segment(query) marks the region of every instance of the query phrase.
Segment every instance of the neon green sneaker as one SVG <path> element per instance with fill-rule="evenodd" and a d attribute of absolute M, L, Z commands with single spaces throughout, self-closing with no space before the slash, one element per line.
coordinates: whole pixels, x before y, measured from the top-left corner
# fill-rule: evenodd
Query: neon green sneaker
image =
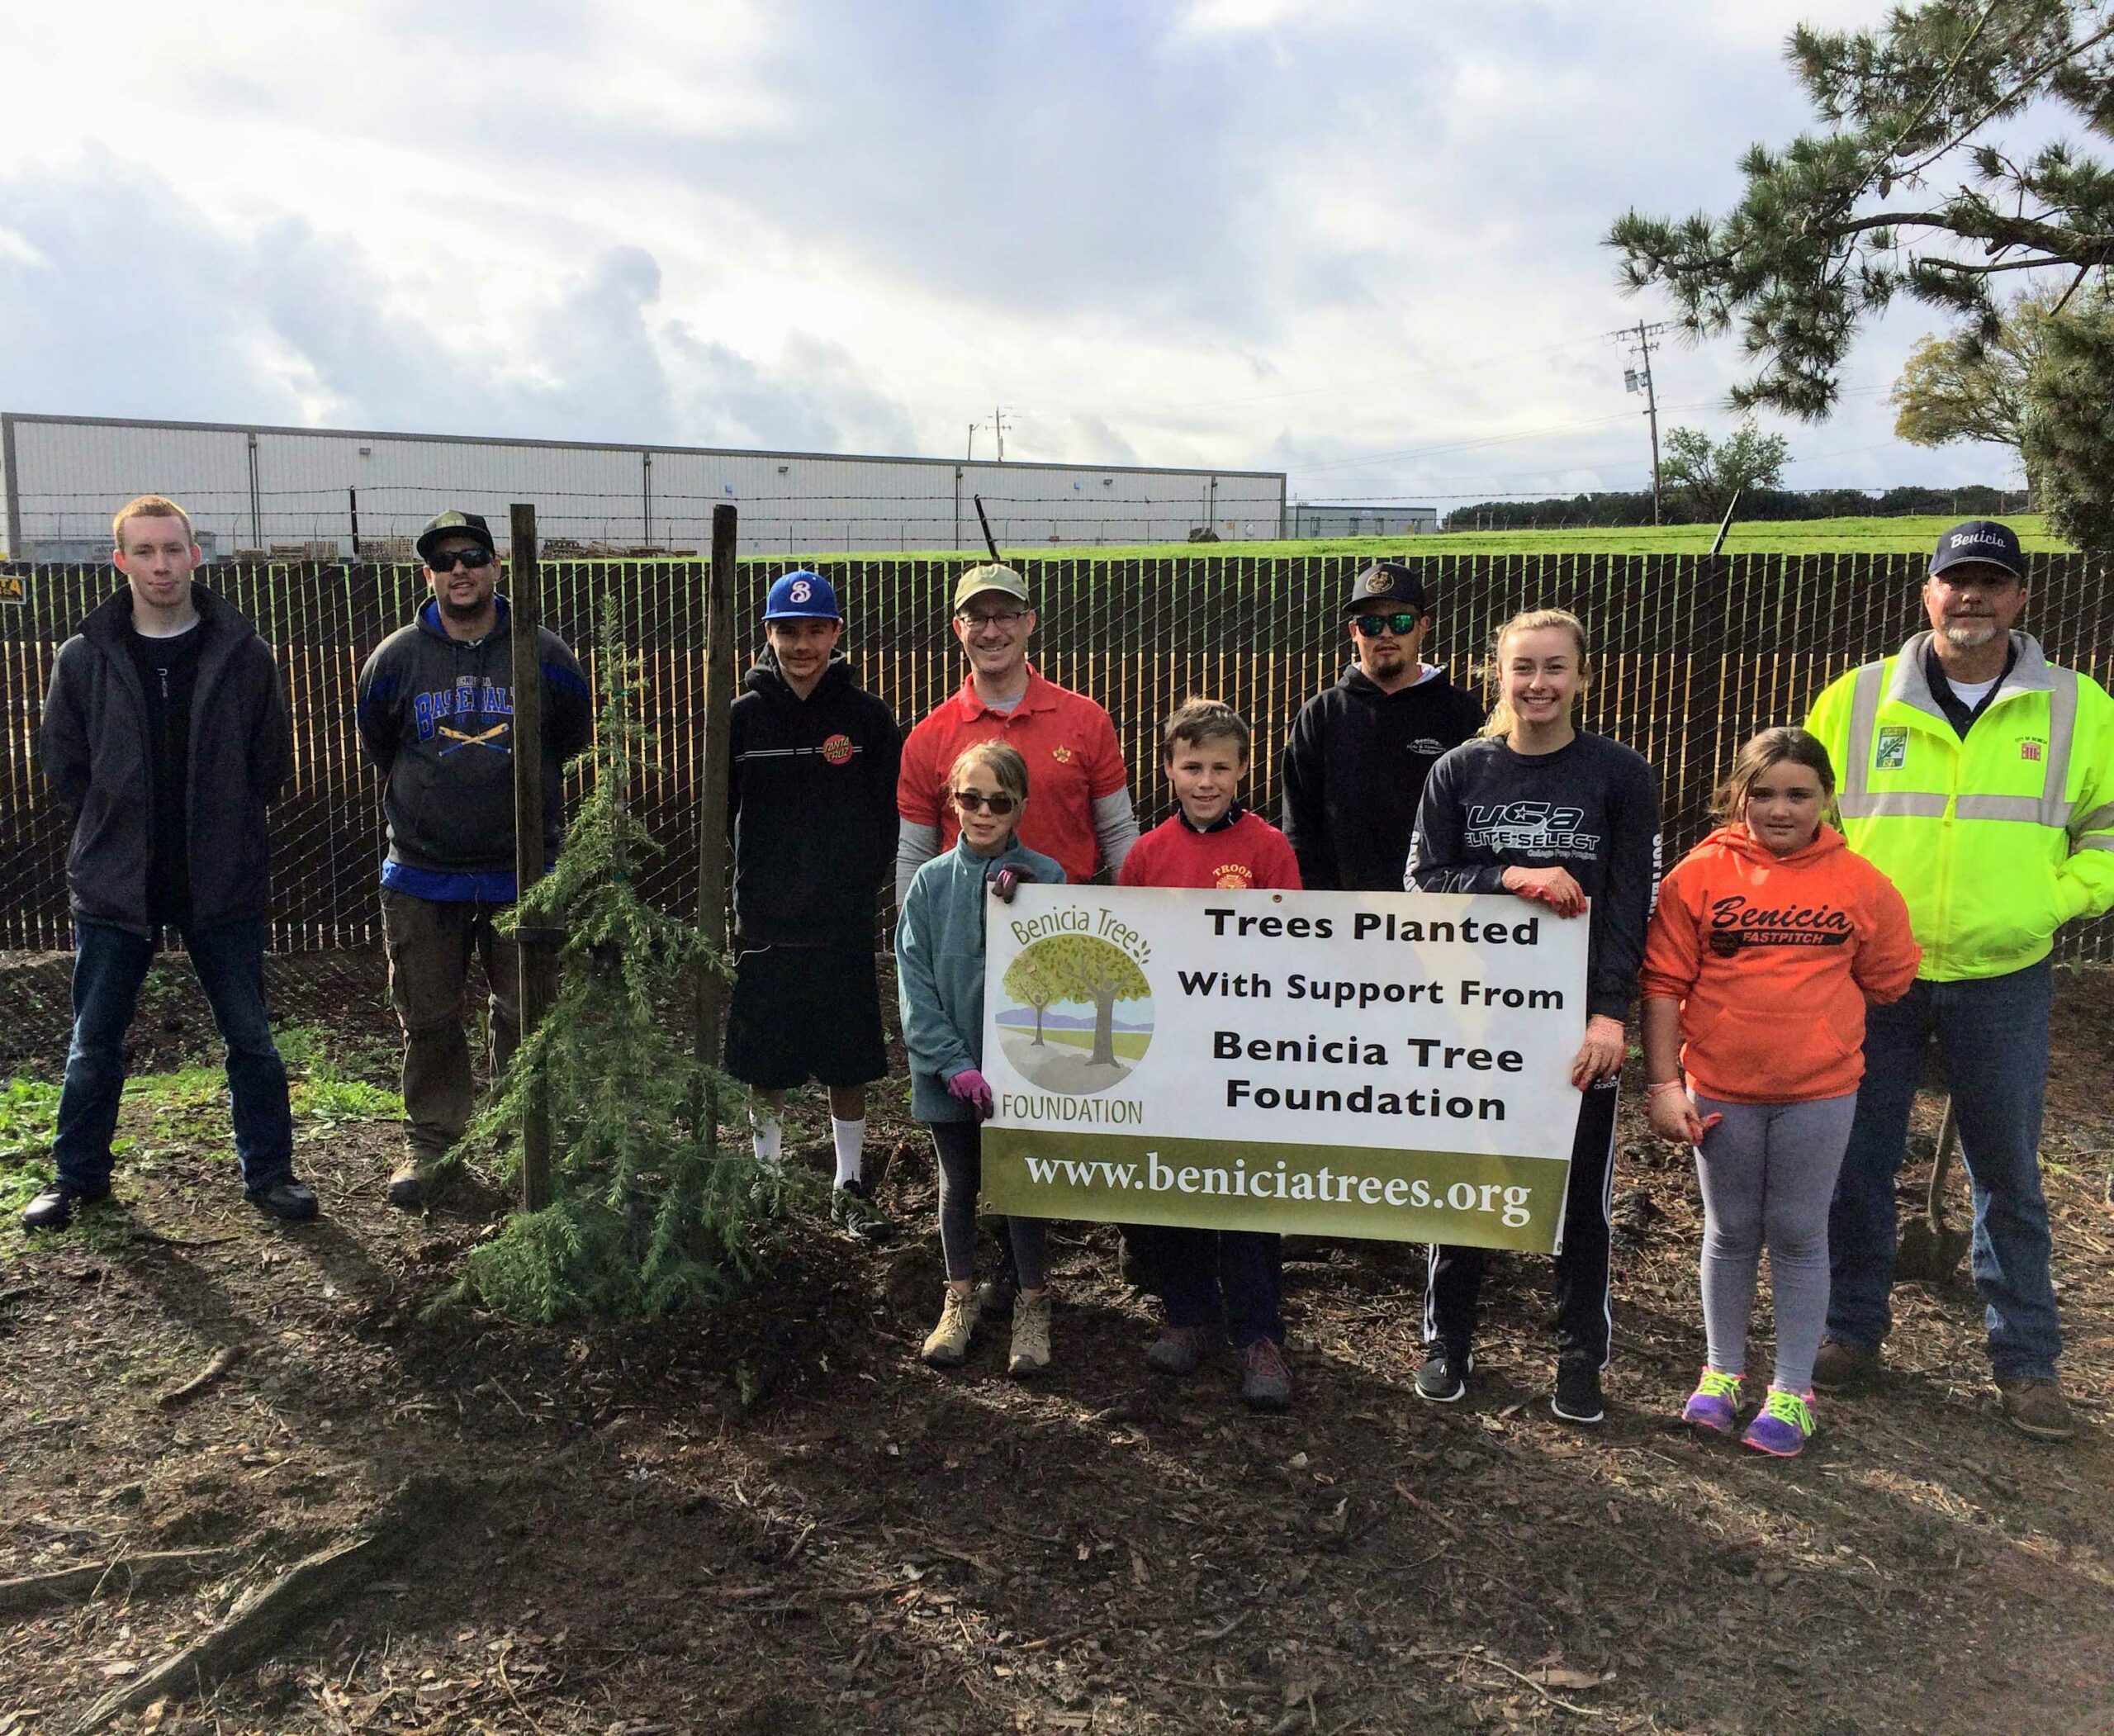
<path fill-rule="evenodd" d="M 1748 1426 L 1742 1444 L 1777 1458 L 1797 1457 L 1816 1429 L 1810 1392 L 1801 1395 L 1771 1385 L 1763 1406 Z"/>
<path fill-rule="evenodd" d="M 1687 1402 L 1681 1418 L 1685 1423 L 1714 1433 L 1728 1435 L 1736 1429 L 1742 1377 L 1705 1366 L 1701 1372 L 1697 1387 Z"/>

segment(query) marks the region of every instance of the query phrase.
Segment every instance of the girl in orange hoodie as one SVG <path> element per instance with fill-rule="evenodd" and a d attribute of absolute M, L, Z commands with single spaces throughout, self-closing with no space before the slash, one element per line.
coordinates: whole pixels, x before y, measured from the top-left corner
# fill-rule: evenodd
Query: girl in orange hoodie
<path fill-rule="evenodd" d="M 1721 824 L 1664 878 L 1648 934 L 1642 980 L 1648 1114 L 1661 1138 L 1694 1147 L 1706 1216 L 1700 1275 L 1709 1357 L 1683 1420 L 1728 1435 L 1737 1425 L 1747 1338 L 1764 1242 L 1770 1250 L 1777 1340 L 1775 1378 L 1743 1443 L 1775 1457 L 1795 1457 L 1814 1430 L 1811 1373 L 1825 1321 L 1829 1287 L 1828 1212 L 1862 1078 L 1865 1003 L 1897 1000 L 1913 982 L 1920 958 L 1901 894 L 1820 818 L 1835 786 L 1827 750 L 1806 731 L 1780 727 L 1761 732 L 1742 747 L 1717 804 Z"/>

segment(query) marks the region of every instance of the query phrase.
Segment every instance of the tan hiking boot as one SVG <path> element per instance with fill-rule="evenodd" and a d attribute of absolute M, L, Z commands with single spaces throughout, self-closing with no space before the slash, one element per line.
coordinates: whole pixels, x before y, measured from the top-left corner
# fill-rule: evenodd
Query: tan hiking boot
<path fill-rule="evenodd" d="M 978 1319 L 979 1307 L 973 1294 L 957 1292 L 950 1288 L 946 1292 L 941 1319 L 924 1341 L 920 1354 L 929 1365 L 955 1368 L 964 1363 Z"/>
<path fill-rule="evenodd" d="M 1046 1293 L 1032 1297 L 1022 1293 L 1014 1302 L 1008 1373 L 1014 1378 L 1031 1377 L 1047 1369 L 1050 1359 L 1050 1301 Z"/>
<path fill-rule="evenodd" d="M 429 1164 L 408 1153 L 393 1170 L 387 1185 L 388 1204 L 401 1210 L 418 1210 L 424 1204 L 429 1181 Z"/>
<path fill-rule="evenodd" d="M 2075 1432 L 2070 1411 L 2057 1379 L 2027 1377 L 1998 1380 L 2003 1415 L 2019 1431 L 2035 1440 L 2057 1442 L 2069 1440 Z"/>

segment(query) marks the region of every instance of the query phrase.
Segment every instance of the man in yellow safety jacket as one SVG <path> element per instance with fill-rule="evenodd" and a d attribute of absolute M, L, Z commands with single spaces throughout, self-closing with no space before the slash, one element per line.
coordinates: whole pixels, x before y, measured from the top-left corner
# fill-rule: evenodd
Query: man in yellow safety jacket
<path fill-rule="evenodd" d="M 2037 1160 L 2048 1065 L 2053 934 L 2064 923 L 2114 907 L 2114 700 L 2091 679 L 2050 663 L 2034 638 L 2011 629 L 2026 599 L 2018 539 L 2002 524 L 1977 519 L 1941 536 L 1922 595 L 1932 628 L 1893 655 L 1846 674 L 1824 690 L 1808 722 L 1835 762 L 1841 825 L 1850 846 L 1889 875 L 1905 897 L 1923 956 L 1918 981 L 1901 1002 L 1869 1011 L 1864 1079 L 1831 1217 L 1832 1283 L 1827 1336 L 1814 1373 L 1817 1386 L 1841 1390 L 1875 1375 L 1889 1319 L 1896 1236 L 1895 1185 L 1923 1049 L 1935 1037 L 1952 1094 L 1974 1207 L 1971 1267 L 1986 1308 L 1988 1351 L 2006 1417 L 2034 1439 L 2066 1440 L 2072 1425 L 2055 1371 L 2061 1335 L 2050 1271 L 2051 1235 Z"/>

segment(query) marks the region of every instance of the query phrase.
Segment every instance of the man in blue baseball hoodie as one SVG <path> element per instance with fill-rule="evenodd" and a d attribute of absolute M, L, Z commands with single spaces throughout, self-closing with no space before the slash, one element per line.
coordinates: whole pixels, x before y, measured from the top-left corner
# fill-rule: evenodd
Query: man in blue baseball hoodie
<path fill-rule="evenodd" d="M 886 1075 L 887 1063 L 875 971 L 875 896 L 895 857 L 900 735 L 889 706 L 860 687 L 838 645 L 845 624 L 835 589 L 823 576 L 803 569 L 784 574 L 770 586 L 763 620 L 766 643 L 731 709 L 729 815 L 734 841 L 733 897 L 739 937 L 726 1041 L 727 1070 L 754 1089 L 759 1101 L 753 1131 L 759 1159 L 779 1160 L 785 1091 L 813 1078 L 827 1089 L 836 1158 L 832 1217 L 854 1235 L 876 1236 L 886 1225 L 870 1204 L 862 1172 L 866 1084 Z"/>
<path fill-rule="evenodd" d="M 358 681 L 357 724 L 365 751 L 382 772 L 389 844 L 382 870 L 382 904 L 392 1003 L 405 1035 L 405 1151 L 388 1185 L 390 1203 L 409 1210 L 421 1205 L 435 1165 L 460 1137 L 473 1109 L 473 1087 L 463 1004 L 470 953 L 481 955 L 490 987 L 493 1073 L 502 1071 L 519 1037 L 519 975 L 514 946 L 496 942 L 491 918 L 515 899 L 512 645 L 508 607 L 495 590 L 502 567 L 485 518 L 451 510 L 430 520 L 415 542 L 434 595 L 371 655 Z M 539 629 L 545 856 L 556 856 L 562 828 L 562 767 L 590 741 L 588 688 L 575 656 L 556 633 Z"/>

